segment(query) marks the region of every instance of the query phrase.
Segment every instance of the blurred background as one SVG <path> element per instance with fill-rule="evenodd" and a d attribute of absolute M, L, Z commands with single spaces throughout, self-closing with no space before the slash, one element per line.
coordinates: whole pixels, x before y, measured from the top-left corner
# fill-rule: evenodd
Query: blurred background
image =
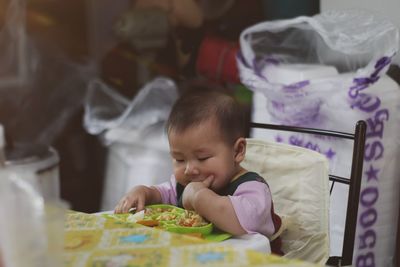
<path fill-rule="evenodd" d="M 72 209 L 85 212 L 99 211 L 101 207 L 107 164 L 114 169 L 120 166 L 113 156 L 111 164 L 107 159 L 112 149 L 103 143 L 99 136 L 89 134 L 83 125 L 85 100 L 90 82 L 97 79 L 131 101 L 142 87 L 153 78 L 162 75 L 170 78 L 178 83 L 199 76 L 196 66 L 200 46 L 207 36 L 215 36 L 208 41 L 209 49 L 228 47 L 231 51 L 231 57 L 238 47 L 237 41 L 240 30 L 265 18 L 263 1 L 221 1 L 220 5 L 207 0 L 200 4 L 195 1 L 74 0 L 70 1 L 50 0 L 0 0 L 0 122 L 4 125 L 8 147 L 35 143 L 56 148 L 60 158 L 59 166 L 61 190 L 61 197 L 69 202 Z M 202 72 L 220 84 L 238 85 L 235 68 L 226 71 L 226 77 L 219 78 L 212 68 L 212 55 L 205 59 L 203 54 Z M 146 18 L 155 23 L 140 33 L 141 29 L 129 28 L 131 23 L 141 25 L 150 23 Z M 317 4 L 312 12 L 318 12 Z M 207 20 L 202 18 L 207 11 Z"/>
<path fill-rule="evenodd" d="M 135 168 L 117 157 L 129 154 L 137 164 L 133 150 L 142 155 L 150 149 L 149 159 L 167 155 L 166 144 L 161 142 L 156 148 L 146 144 L 139 147 L 137 143 L 142 133 L 122 133 L 126 140 L 118 145 L 109 141 L 114 137 L 104 136 L 104 129 L 98 129 L 93 136 L 84 125 L 84 109 L 88 102 L 88 93 L 96 80 L 107 93 L 110 88 L 125 100 L 120 103 L 132 102 L 143 86 L 156 77 L 168 77 L 180 85 L 191 79 L 206 80 L 228 88 L 247 105 L 250 119 L 252 93 L 240 84 L 235 63 L 235 56 L 239 47 L 238 40 L 241 31 L 247 27 L 261 21 L 295 17 L 301 15 L 311 16 L 332 8 L 361 7 L 389 15 L 395 23 L 400 24 L 395 10 L 400 10 L 400 3 L 396 0 L 386 0 L 387 4 L 377 4 L 373 1 L 283 0 L 246 1 L 242 0 L 206 1 L 161 0 L 157 1 L 111 0 L 0 0 L 0 122 L 5 126 L 7 145 L 34 143 L 54 147 L 60 156 L 59 166 L 61 189 L 61 197 L 69 202 L 72 209 L 85 212 L 93 212 L 109 208 L 112 201 L 119 198 L 130 185 L 125 183 L 121 188 L 110 189 L 105 193 L 107 183 L 112 187 L 113 177 L 135 175 Z M 159 166 L 158 175 L 168 179 L 170 164 L 160 159 L 139 162 L 141 166 Z M 399 80 L 399 69 L 393 68 L 388 72 L 395 80 Z M 105 205 L 105 194 L 112 195 Z M 157 182 L 156 178 L 151 178 L 148 183 Z M 128 151 L 121 151 L 127 148 L 126 143 L 130 145 Z"/>
<path fill-rule="evenodd" d="M 255 95 L 240 82 L 236 60 L 239 49 L 239 36 L 244 29 L 259 22 L 294 18 L 302 15 L 311 16 L 334 9 L 347 9 L 366 10 L 386 18 L 400 28 L 400 1 L 396 0 L 334 0 L 133 0 L 0 0 L 0 123 L 4 126 L 6 145 L 5 149 L 8 165 L 36 163 L 33 168 L 41 175 L 49 191 L 59 191 L 60 196 L 69 203 L 71 209 L 88 213 L 111 210 L 127 190 L 137 184 L 153 184 L 167 180 L 172 172 L 167 143 L 163 127 L 170 108 L 181 92 L 189 82 L 210 83 L 227 89 L 244 104 L 249 121 L 254 117 Z M 386 74 L 399 85 L 400 81 L 400 70 L 393 64 Z M 389 222 L 393 226 L 399 204 L 388 203 L 397 210 L 386 213 L 391 216 Z M 398 189 L 389 186 L 388 191 L 398 197 Z M 263 99 L 262 110 L 266 115 L 265 103 Z M 297 45 L 308 47 L 306 42 Z"/>

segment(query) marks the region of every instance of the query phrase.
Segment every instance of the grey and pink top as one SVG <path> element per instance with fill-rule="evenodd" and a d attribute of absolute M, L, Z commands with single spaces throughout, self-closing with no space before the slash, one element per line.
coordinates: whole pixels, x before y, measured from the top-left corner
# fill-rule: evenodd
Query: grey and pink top
<path fill-rule="evenodd" d="M 259 233 L 265 235 L 271 240 L 271 237 L 278 231 L 281 226 L 281 219 L 278 215 L 274 213 L 272 197 L 269 187 L 263 178 L 256 173 L 252 172 L 247 172 L 230 183 L 221 195 L 227 195 L 231 201 L 240 224 L 247 233 Z M 155 186 L 161 194 L 162 202 L 166 204 L 177 205 L 182 193 L 180 189 L 181 185 L 177 183 L 174 175 L 172 175 L 170 180 L 161 184 Z M 281 243 L 280 237 L 271 242 L 271 249 L 273 253 L 284 254 L 280 251 Z"/>

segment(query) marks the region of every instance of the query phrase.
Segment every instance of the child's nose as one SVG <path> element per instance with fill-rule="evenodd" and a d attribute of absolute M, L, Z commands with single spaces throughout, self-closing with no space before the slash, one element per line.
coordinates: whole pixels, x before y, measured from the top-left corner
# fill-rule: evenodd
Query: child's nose
<path fill-rule="evenodd" d="M 186 175 L 198 175 L 199 173 L 199 171 L 193 163 L 188 162 L 186 165 L 186 167 L 184 173 Z"/>

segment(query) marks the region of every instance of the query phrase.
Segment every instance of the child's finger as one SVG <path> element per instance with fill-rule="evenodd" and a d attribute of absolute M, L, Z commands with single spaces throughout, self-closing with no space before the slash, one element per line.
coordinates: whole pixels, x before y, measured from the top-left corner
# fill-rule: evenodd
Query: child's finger
<path fill-rule="evenodd" d="M 119 213 L 123 213 L 123 207 L 126 201 L 127 200 L 121 200 L 117 205 L 114 210 L 114 213 L 118 214 Z"/>
<path fill-rule="evenodd" d="M 114 213 L 116 214 L 120 213 L 120 205 L 118 204 L 114 209 Z"/>
<path fill-rule="evenodd" d="M 214 179 L 214 177 L 215 176 L 211 175 L 209 176 L 204 180 L 202 182 L 208 189 L 211 185 Z"/>
<path fill-rule="evenodd" d="M 131 203 L 130 204 L 128 200 L 125 200 L 122 205 L 121 209 L 122 213 L 127 213 L 128 211 L 131 207 L 132 206 Z"/>
<path fill-rule="evenodd" d="M 128 213 L 130 209 L 134 206 L 134 203 L 131 203 L 127 201 L 124 206 L 123 211 L 123 213 Z"/>
<path fill-rule="evenodd" d="M 136 212 L 143 210 L 145 205 L 145 202 L 143 198 L 139 198 L 137 201 L 136 210 Z"/>
<path fill-rule="evenodd" d="M 136 205 L 137 201 L 133 199 L 134 200 L 127 198 L 123 201 L 121 208 L 121 213 L 128 213 L 129 211 L 132 207 L 136 207 Z"/>

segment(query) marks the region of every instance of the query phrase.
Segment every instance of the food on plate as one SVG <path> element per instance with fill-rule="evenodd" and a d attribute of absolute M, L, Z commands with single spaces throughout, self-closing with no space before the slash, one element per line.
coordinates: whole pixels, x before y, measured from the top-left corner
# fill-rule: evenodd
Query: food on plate
<path fill-rule="evenodd" d="M 136 221 L 136 223 L 141 224 L 145 226 L 154 227 L 154 226 L 158 226 L 159 224 L 160 223 L 156 220 L 138 220 L 140 221 Z"/>
<path fill-rule="evenodd" d="M 211 233 L 212 229 L 212 224 L 207 221 L 194 211 L 190 211 L 177 207 L 170 205 L 160 204 L 147 206 L 146 205 L 145 210 L 132 214 L 127 217 L 127 221 L 138 223 L 147 226 L 157 226 L 161 228 L 165 229 L 169 231 L 181 233 L 194 233 L 207 234 Z"/>
<path fill-rule="evenodd" d="M 180 217 L 177 221 L 177 224 L 181 226 L 192 227 L 196 227 L 203 226 L 208 224 L 208 222 L 198 214 L 193 211 L 184 210 L 184 216 Z"/>

